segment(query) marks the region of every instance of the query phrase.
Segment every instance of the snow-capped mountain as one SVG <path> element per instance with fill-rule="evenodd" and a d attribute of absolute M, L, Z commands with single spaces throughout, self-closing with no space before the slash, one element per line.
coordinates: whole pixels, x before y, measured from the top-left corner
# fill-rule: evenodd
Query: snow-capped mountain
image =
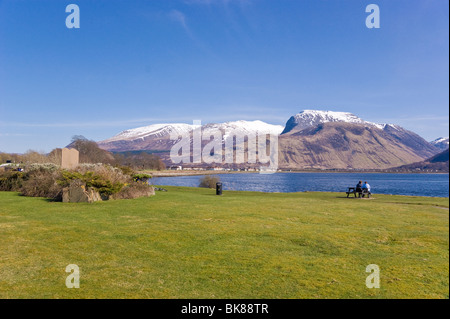
<path fill-rule="evenodd" d="M 123 140 L 132 140 L 143 139 L 151 136 L 157 138 L 163 137 L 172 133 L 172 132 L 179 135 L 188 134 L 193 130 L 199 127 L 198 125 L 185 124 L 181 123 L 174 124 L 156 124 L 124 131 L 111 138 L 102 142 L 109 142 Z M 244 121 L 239 121 L 214 124 L 207 124 L 202 126 L 202 131 L 206 133 L 215 130 L 220 130 L 228 133 L 234 131 L 246 133 L 262 133 L 279 135 L 284 128 L 282 125 L 272 125 L 258 120 L 254 121 Z"/>
<path fill-rule="evenodd" d="M 326 111 L 314 110 L 305 110 L 291 117 L 286 124 L 285 128 L 282 133 L 283 134 L 287 133 L 294 129 L 298 131 L 324 123 L 335 122 L 341 122 L 357 124 L 361 124 L 369 126 L 376 127 L 380 129 L 384 129 L 387 124 L 379 124 L 366 121 L 362 119 L 351 113 L 345 112 Z M 395 127 L 394 125 L 391 126 Z"/>
<path fill-rule="evenodd" d="M 449 148 L 449 137 L 441 137 L 435 140 L 430 142 L 432 144 L 440 149 L 445 150 Z"/>
<path fill-rule="evenodd" d="M 293 116 L 287 121 L 286 126 L 279 138 L 280 161 L 281 165 L 287 168 L 343 168 L 374 169 L 394 167 L 420 161 L 437 154 L 439 150 L 418 135 L 397 125 L 391 124 L 379 124 L 366 121 L 348 112 L 305 110 Z"/>
<path fill-rule="evenodd" d="M 156 124 L 124 131 L 104 141 L 98 142 L 99 146 L 104 149 L 115 152 L 144 150 L 157 150 L 162 151 L 169 150 L 176 141 L 170 139 L 170 135 L 173 133 L 179 136 L 185 136 L 200 126 L 196 125 L 177 123 L 174 124 Z M 284 127 L 280 125 L 272 125 L 258 120 L 256 121 L 240 121 L 203 125 L 201 128 L 204 136 L 211 134 L 215 131 L 220 130 L 225 141 L 230 133 L 236 133 L 244 135 L 251 134 L 268 134 L 279 135 Z"/>
<path fill-rule="evenodd" d="M 210 136 L 215 132 L 220 131 L 223 143 L 229 140 L 232 133 L 248 135 L 253 133 L 279 135 L 278 143 L 279 147 L 279 167 L 296 169 L 307 168 L 346 168 L 371 169 L 390 168 L 421 161 L 431 157 L 440 151 L 437 147 L 426 141 L 418 135 L 397 125 L 391 124 L 379 124 L 366 121 L 351 113 L 327 111 L 305 110 L 291 117 L 287 122 L 285 127 L 278 125 L 273 125 L 260 121 L 240 121 L 221 123 L 212 123 L 201 126 L 203 137 Z M 156 124 L 124 131 L 111 138 L 97 143 L 100 147 L 106 150 L 116 152 L 139 151 L 151 151 L 159 154 L 166 164 L 171 165 L 169 154 L 177 140 L 171 139 L 171 133 L 180 136 L 186 135 L 200 127 L 189 124 L 177 123 L 175 124 Z M 445 139 L 438 139 L 435 143 L 445 143 Z M 206 145 L 209 141 L 202 140 L 202 144 Z"/>

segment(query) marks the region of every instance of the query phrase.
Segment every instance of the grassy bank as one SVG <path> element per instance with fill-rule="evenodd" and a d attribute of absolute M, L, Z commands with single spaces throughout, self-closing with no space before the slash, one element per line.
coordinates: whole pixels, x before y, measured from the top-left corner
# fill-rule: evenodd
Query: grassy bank
<path fill-rule="evenodd" d="M 342 194 L 327 193 L 268 194 L 249 192 L 227 192 L 222 196 L 214 196 L 214 190 L 174 187 L 167 187 L 168 192 L 158 192 L 155 197 L 85 204 L 68 204 L 48 201 L 44 199 L 22 197 L 15 193 L 0 192 L 0 298 L 449 298 L 449 198 L 428 198 L 377 195 L 372 199 L 346 199 Z M 81 289 L 66 289 L 65 284 L 65 266 L 76 263 L 81 269 Z M 367 289 L 365 267 L 370 264 L 378 264 L 381 271 L 381 289 Z"/>

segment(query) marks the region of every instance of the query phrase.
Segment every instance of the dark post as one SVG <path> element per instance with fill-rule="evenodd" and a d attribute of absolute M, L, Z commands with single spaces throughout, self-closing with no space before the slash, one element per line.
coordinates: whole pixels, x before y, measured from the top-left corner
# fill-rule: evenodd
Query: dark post
<path fill-rule="evenodd" d="M 222 183 L 216 183 L 216 195 L 222 195 Z"/>

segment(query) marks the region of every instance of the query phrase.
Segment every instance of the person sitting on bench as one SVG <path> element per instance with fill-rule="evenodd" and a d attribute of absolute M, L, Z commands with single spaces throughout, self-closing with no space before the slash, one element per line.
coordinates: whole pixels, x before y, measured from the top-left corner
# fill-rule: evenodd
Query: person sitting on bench
<path fill-rule="evenodd" d="M 363 198 L 365 193 L 366 193 L 370 196 L 371 193 L 370 190 L 371 189 L 369 184 L 367 182 L 366 180 L 362 186 L 362 188 Z"/>
<path fill-rule="evenodd" d="M 363 191 L 365 188 L 369 193 L 370 191 L 370 186 L 367 182 L 366 180 L 362 186 Z"/>
<path fill-rule="evenodd" d="M 362 181 L 359 181 L 359 182 L 356 186 L 355 192 L 358 193 L 362 193 L 362 189 L 363 185 L 362 186 Z"/>

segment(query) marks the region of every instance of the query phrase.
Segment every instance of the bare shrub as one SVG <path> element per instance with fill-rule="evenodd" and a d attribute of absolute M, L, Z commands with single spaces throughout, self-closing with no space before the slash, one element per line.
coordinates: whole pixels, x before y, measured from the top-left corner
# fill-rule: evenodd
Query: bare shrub
<path fill-rule="evenodd" d="M 130 183 L 132 180 L 131 176 L 125 173 L 122 169 L 110 166 L 111 165 L 93 164 L 81 164 L 74 170 L 77 172 L 82 174 L 86 174 L 88 172 L 92 172 L 96 175 L 100 176 L 102 179 L 110 181 L 112 184 L 119 183 Z"/>
<path fill-rule="evenodd" d="M 62 186 L 57 183 L 61 176 L 60 171 L 56 170 L 51 170 L 43 168 L 38 168 L 40 169 L 35 169 L 29 172 L 25 175 L 24 180 L 20 189 L 22 195 L 26 196 L 35 197 L 41 197 L 50 198 L 56 200 L 61 200 L 62 192 Z"/>
<path fill-rule="evenodd" d="M 149 169 L 160 170 L 164 170 L 166 167 L 164 163 L 161 158 L 157 155 L 153 154 L 149 154 L 144 151 L 140 152 L 130 152 L 114 154 L 115 159 L 117 164 L 124 166 L 128 166 L 134 169 L 140 170 Z"/>
<path fill-rule="evenodd" d="M 58 165 L 47 163 L 35 164 L 26 164 L 24 172 L 14 171 L 8 171 L 0 172 L 0 191 L 20 191 L 22 195 L 33 197 L 43 197 L 61 201 L 63 189 L 69 186 L 73 181 L 78 180 L 98 192 L 106 199 L 110 198 L 119 199 L 137 198 L 144 196 L 149 196 L 154 194 L 154 189 L 144 181 L 151 176 L 144 174 L 133 174 L 133 176 L 126 174 L 127 170 L 106 165 L 100 164 L 83 164 L 73 170 L 61 170 Z"/>
<path fill-rule="evenodd" d="M 48 162 L 48 159 L 44 152 L 40 152 L 32 150 L 28 150 L 26 153 L 21 156 L 21 160 L 25 163 L 44 163 Z"/>
<path fill-rule="evenodd" d="M 220 178 L 218 176 L 214 176 L 209 175 L 205 176 L 200 180 L 200 182 L 199 187 L 206 188 L 216 188 L 216 185 L 219 181 L 220 183 Z"/>
<path fill-rule="evenodd" d="M 59 166 L 53 163 L 30 163 L 32 164 L 27 164 L 24 166 L 24 170 L 28 172 L 34 171 L 37 170 L 42 170 L 51 171 L 53 172 L 59 170 Z"/>

